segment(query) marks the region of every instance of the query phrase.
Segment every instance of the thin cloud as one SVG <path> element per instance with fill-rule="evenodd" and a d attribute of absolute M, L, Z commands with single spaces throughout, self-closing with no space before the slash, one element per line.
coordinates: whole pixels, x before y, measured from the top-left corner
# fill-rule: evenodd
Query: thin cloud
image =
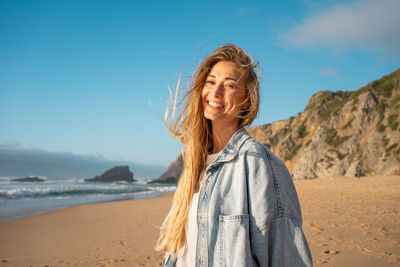
<path fill-rule="evenodd" d="M 351 3 L 337 5 L 327 10 L 317 13 L 305 18 L 300 24 L 295 26 L 280 34 L 281 43 L 287 46 L 294 46 L 302 48 L 328 47 L 334 50 L 344 50 L 352 48 L 362 48 L 366 50 L 375 50 L 396 53 L 400 53 L 400 1 L 396 0 L 366 0 L 362 1 L 355 1 Z"/>
<path fill-rule="evenodd" d="M 326 68 L 322 68 L 317 71 L 318 74 L 322 76 L 326 76 L 333 77 L 339 76 L 340 72 L 335 69 L 328 67 Z"/>
<path fill-rule="evenodd" d="M 94 155 L 89 154 L 87 155 L 75 154 L 67 152 L 51 152 L 39 149 L 28 149 L 20 147 L 13 147 L 6 144 L 0 144 L 0 177 L 22 177 L 31 175 L 38 176 L 36 175 L 57 178 L 69 178 L 73 177 L 80 178 L 90 178 L 101 173 L 110 168 L 115 166 L 126 165 L 130 166 L 131 170 L 134 174 L 136 178 L 155 178 L 161 175 L 164 170 L 161 166 L 149 164 L 144 164 L 127 161 L 120 161 L 108 160 L 98 153 Z"/>
<path fill-rule="evenodd" d="M 5 149 L 3 150 L 18 149 L 22 148 L 22 145 L 19 143 L 13 142 L 15 143 L 10 143 L 0 144 L 0 150 Z"/>
<path fill-rule="evenodd" d="M 252 6 L 243 6 L 239 7 L 235 7 L 237 8 L 235 10 L 237 15 L 242 16 L 253 15 L 251 14 L 259 13 L 260 9 L 258 7 Z"/>
<path fill-rule="evenodd" d="M 163 47 L 156 49 L 156 52 L 164 55 L 168 55 L 168 52 L 166 47 L 165 46 L 161 46 Z"/>

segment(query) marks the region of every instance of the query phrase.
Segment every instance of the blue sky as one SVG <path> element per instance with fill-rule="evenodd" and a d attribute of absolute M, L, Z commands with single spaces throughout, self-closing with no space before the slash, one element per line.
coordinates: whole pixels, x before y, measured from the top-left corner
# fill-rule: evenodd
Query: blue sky
<path fill-rule="evenodd" d="M 260 63 L 263 70 L 260 115 L 252 125 L 259 125 L 285 119 L 303 110 L 309 98 L 320 90 L 354 90 L 399 68 L 400 64 L 400 0 L 360 1 L 305 0 L 291 1 L 162 1 L 72 1 L 10 1 L 0 0 L 0 148 L 33 149 L 97 156 L 112 160 L 124 160 L 166 166 L 180 151 L 180 143 L 171 137 L 157 114 L 163 114 L 169 97 L 168 86 L 174 89 L 180 70 L 185 82 L 202 58 L 213 49 L 224 43 L 234 43 L 248 50 Z"/>

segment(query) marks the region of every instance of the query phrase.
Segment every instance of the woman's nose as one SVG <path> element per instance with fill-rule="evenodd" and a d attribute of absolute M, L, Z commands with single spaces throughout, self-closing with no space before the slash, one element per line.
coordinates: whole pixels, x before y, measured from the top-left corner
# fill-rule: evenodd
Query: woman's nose
<path fill-rule="evenodd" d="M 215 87 L 214 94 L 216 97 L 223 97 L 224 95 L 224 91 L 225 89 L 222 83 L 218 83 Z"/>

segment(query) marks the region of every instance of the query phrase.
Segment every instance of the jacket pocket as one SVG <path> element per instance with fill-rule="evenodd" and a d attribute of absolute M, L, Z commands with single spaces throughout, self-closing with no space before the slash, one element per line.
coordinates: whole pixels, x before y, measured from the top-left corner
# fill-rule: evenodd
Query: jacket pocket
<path fill-rule="evenodd" d="M 219 228 L 220 250 L 220 266 L 223 267 L 239 266 L 247 267 L 252 266 L 252 259 L 250 246 L 249 219 L 249 215 L 245 214 L 246 215 L 229 215 L 225 216 L 221 215 L 219 217 Z"/>

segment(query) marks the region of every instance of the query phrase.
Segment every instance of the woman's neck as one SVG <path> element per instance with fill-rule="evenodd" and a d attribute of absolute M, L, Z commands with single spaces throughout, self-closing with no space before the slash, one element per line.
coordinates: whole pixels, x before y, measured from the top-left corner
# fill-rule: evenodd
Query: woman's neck
<path fill-rule="evenodd" d="M 230 126 L 218 127 L 212 126 L 213 147 L 213 153 L 217 153 L 221 151 L 226 145 L 234 133 L 238 130 L 239 126 L 237 125 L 228 125 Z"/>

